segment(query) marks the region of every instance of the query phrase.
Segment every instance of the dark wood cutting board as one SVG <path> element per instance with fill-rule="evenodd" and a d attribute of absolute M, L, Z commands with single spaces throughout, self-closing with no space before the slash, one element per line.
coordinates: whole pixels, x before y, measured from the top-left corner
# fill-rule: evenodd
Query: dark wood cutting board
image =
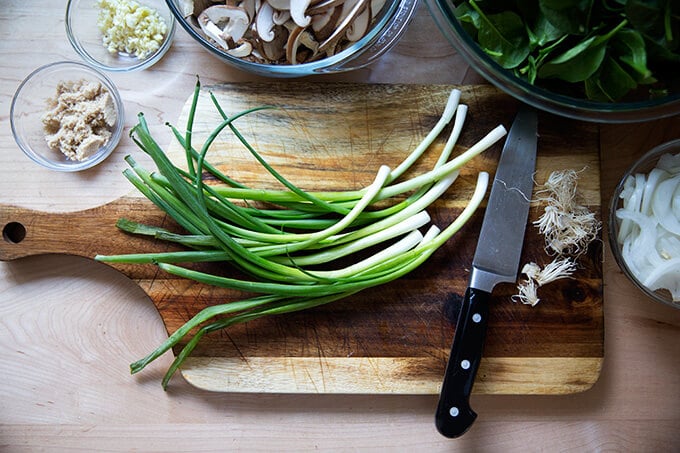
<path fill-rule="evenodd" d="M 482 215 L 482 210 L 422 267 L 398 281 L 313 310 L 254 321 L 204 338 L 181 373 L 194 386 L 215 391 L 269 392 L 437 394 L 453 336 L 460 297 L 465 290 Z M 321 84 L 287 81 L 267 84 L 230 84 L 203 88 L 195 124 L 194 144 L 201 143 L 220 120 L 206 94 L 213 91 L 229 114 L 266 103 L 279 108 L 255 113 L 237 122 L 239 129 L 276 169 L 305 190 L 357 189 L 371 182 L 380 164 L 395 165 L 429 132 L 441 114 L 452 86 L 352 84 Z M 535 308 L 510 301 L 517 291 L 515 285 L 500 285 L 494 293 L 486 347 L 474 391 L 487 394 L 563 394 L 587 390 L 598 378 L 603 357 L 602 241 L 595 241 L 581 258 L 574 278 L 557 281 L 538 290 L 541 301 Z M 114 226 L 119 217 L 173 228 L 172 222 L 146 200 L 135 193 L 100 207 L 75 213 L 43 213 L 12 206 L 0 206 L 0 219 L 4 240 L 0 242 L 0 260 L 11 260 L 25 256 L 52 253 L 84 256 L 166 250 L 167 244 L 122 233 Z M 579 188 L 588 207 L 600 217 L 598 126 L 540 113 L 536 182 L 543 182 L 552 170 L 579 169 Z M 150 265 L 135 266 L 114 265 L 147 292 L 171 333 L 204 306 L 238 299 L 244 295 L 175 278 Z M 516 101 L 489 86 L 463 86 L 461 101 L 469 106 L 468 120 L 454 154 L 468 148 L 499 123 L 509 129 L 517 107 Z M 466 166 L 452 188 L 429 210 L 435 224 L 445 227 L 465 205 L 480 169 L 493 174 L 501 148 L 501 142 Z M 207 157 L 227 174 L 251 186 L 278 188 L 277 183 L 266 174 L 230 133 L 223 133 Z M 528 225 L 522 262 L 549 263 L 541 237 L 532 225 Z M 446 138 L 446 131 L 412 173 L 421 172 L 433 165 Z M 168 145 L 168 153 L 180 163 L 183 151 L 176 143 Z M 531 208 L 529 223 L 540 217 L 544 206 L 538 202 Z M 183 130 L 189 101 L 176 125 Z M 83 242 L 82 237 L 99 237 L 97 242 Z"/>

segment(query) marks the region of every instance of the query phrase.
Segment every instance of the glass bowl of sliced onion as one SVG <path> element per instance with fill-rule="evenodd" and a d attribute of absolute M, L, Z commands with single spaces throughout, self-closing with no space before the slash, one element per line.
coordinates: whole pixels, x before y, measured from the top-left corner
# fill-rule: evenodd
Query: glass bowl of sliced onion
<path fill-rule="evenodd" d="M 626 276 L 650 298 L 680 309 L 680 139 L 659 145 L 638 159 L 625 174 L 617 187 L 611 200 L 609 224 L 609 236 L 610 244 L 615 260 Z"/>

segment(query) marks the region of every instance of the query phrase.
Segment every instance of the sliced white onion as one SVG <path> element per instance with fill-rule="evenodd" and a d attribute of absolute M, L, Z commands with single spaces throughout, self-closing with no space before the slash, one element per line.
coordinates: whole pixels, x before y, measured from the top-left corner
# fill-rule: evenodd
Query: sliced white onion
<path fill-rule="evenodd" d="M 617 240 L 621 248 L 621 256 L 633 275 L 645 286 L 651 290 L 665 289 L 670 292 L 674 301 L 680 301 L 680 155 L 666 154 L 659 159 L 657 167 L 646 174 L 639 173 L 627 178 L 620 195 L 622 206 L 616 212 L 616 216 L 619 221 Z"/>
<path fill-rule="evenodd" d="M 657 222 L 661 224 L 665 229 L 674 234 L 680 236 L 680 220 L 674 214 L 672 206 L 674 197 L 680 184 L 680 174 L 672 178 L 666 179 L 657 184 L 656 188 L 651 195 L 651 204 L 652 212 Z"/>
<path fill-rule="evenodd" d="M 651 290 L 666 289 L 671 292 L 674 301 L 680 300 L 680 257 L 669 260 L 655 268 L 646 278 L 642 283 Z"/>
<path fill-rule="evenodd" d="M 669 153 L 661 156 L 657 164 L 657 167 L 666 171 L 673 174 L 677 174 L 680 173 L 680 154 L 673 155 Z"/>
<path fill-rule="evenodd" d="M 645 214 L 649 214 L 651 211 L 651 204 L 653 197 L 654 190 L 660 182 L 664 181 L 670 177 L 670 175 L 667 171 L 657 168 L 650 171 L 643 189 L 640 211 Z"/>

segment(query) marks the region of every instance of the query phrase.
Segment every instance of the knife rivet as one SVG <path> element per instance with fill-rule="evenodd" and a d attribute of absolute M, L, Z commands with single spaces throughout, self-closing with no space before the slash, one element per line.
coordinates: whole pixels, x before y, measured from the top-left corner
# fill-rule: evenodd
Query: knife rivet
<path fill-rule="evenodd" d="M 459 410 L 456 406 L 450 408 L 449 413 L 452 417 L 457 417 L 459 414 Z"/>
<path fill-rule="evenodd" d="M 468 360 L 465 360 L 461 361 L 461 366 L 462 368 L 468 370 L 470 366 L 470 362 Z"/>
<path fill-rule="evenodd" d="M 480 322 L 482 318 L 480 314 L 478 313 L 474 313 L 472 317 L 473 322 L 478 323 Z"/>

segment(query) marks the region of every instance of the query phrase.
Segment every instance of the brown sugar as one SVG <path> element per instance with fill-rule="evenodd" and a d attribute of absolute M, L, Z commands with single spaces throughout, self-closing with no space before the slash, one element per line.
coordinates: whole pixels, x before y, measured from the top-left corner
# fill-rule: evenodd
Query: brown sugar
<path fill-rule="evenodd" d="M 68 159 L 80 161 L 87 159 L 105 145 L 111 137 L 113 127 L 117 120 L 117 116 L 113 99 L 109 91 L 98 81 L 77 80 L 79 81 L 61 81 L 57 86 L 57 93 L 55 97 L 48 100 L 48 110 L 42 118 L 48 146 L 53 150 L 63 153 Z"/>

